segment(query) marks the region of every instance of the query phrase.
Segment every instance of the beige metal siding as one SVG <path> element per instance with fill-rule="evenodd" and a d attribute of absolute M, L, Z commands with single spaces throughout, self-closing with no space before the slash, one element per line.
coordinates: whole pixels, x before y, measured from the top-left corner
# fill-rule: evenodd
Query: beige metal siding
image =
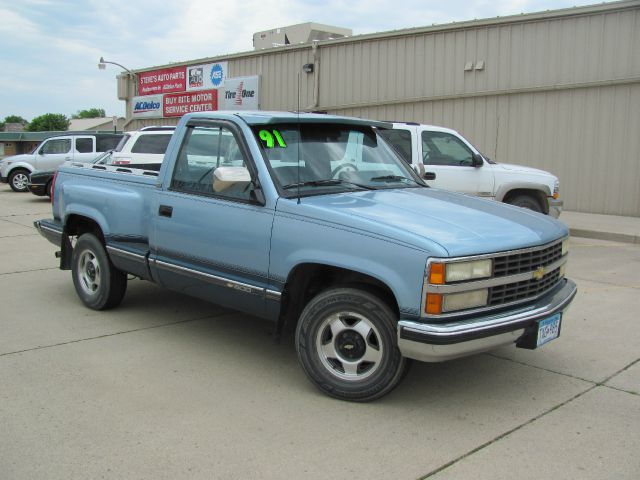
<path fill-rule="evenodd" d="M 378 119 L 413 121 L 451 127 L 459 131 L 481 151 L 498 162 L 524 165 L 549 171 L 560 178 L 561 194 L 567 210 L 620 215 L 640 216 L 640 82 L 638 84 L 509 95 L 499 95 L 350 109 L 334 113 Z"/>
<path fill-rule="evenodd" d="M 640 77 L 640 9 L 628 10 L 494 26 L 480 27 L 373 40 L 356 43 L 342 43 L 320 47 L 321 64 L 320 73 L 321 105 L 331 109 L 344 109 L 366 104 L 402 102 L 437 97 L 457 96 L 538 88 L 539 89 Z M 485 64 L 483 70 L 464 71 L 465 64 L 470 61 L 475 65 L 482 60 Z"/>

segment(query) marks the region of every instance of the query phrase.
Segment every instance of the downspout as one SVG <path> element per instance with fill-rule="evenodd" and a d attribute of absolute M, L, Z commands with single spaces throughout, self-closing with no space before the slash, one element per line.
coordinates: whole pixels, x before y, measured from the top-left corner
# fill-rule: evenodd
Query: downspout
<path fill-rule="evenodd" d="M 312 43 L 312 55 L 314 68 L 313 73 L 314 77 L 313 98 L 313 103 L 305 108 L 307 110 L 313 110 L 317 109 L 319 101 L 319 70 L 320 60 L 318 50 L 318 41 L 314 40 Z"/>

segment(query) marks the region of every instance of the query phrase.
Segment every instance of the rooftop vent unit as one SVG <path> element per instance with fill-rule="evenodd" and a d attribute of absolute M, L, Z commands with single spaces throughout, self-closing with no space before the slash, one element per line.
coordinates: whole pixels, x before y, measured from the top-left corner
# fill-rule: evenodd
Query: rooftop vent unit
<path fill-rule="evenodd" d="M 254 33 L 253 38 L 254 49 L 258 50 L 289 45 L 303 44 L 321 40 L 327 40 L 346 37 L 353 34 L 352 30 L 333 26 L 309 22 L 290 26 L 273 29 Z"/>

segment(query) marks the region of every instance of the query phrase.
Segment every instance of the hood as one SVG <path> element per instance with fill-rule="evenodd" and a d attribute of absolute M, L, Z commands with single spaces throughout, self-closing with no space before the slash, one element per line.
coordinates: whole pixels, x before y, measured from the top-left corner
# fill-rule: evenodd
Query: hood
<path fill-rule="evenodd" d="M 438 255 L 462 256 L 503 251 L 541 245 L 568 235 L 567 227 L 552 218 L 517 207 L 497 202 L 430 188 L 405 188 L 305 197 L 299 205 L 293 200 L 282 200 L 278 202 L 278 210 L 294 215 L 299 215 L 383 236 Z"/>
<path fill-rule="evenodd" d="M 8 162 L 16 163 L 26 161 L 24 162 L 32 163 L 33 161 L 34 156 L 31 154 L 20 154 L 18 155 L 10 156 L 6 157 L 1 160 L 0 161 L 3 165 L 7 163 Z"/>
<path fill-rule="evenodd" d="M 555 178 L 555 176 L 550 173 L 546 171 L 534 168 L 518 165 L 513 164 L 497 163 L 493 167 L 513 172 L 527 174 L 538 175 Z"/>

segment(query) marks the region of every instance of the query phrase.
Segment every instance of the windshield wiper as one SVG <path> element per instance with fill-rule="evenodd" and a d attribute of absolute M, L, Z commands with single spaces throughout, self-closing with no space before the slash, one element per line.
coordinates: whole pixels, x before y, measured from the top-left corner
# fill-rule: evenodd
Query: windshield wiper
<path fill-rule="evenodd" d="M 296 183 L 287 184 L 282 187 L 284 189 L 289 189 L 298 187 L 311 186 L 322 186 L 345 185 L 352 185 L 364 189 L 368 190 L 372 190 L 376 189 L 373 187 L 339 179 L 325 179 L 323 180 L 318 180 L 308 181 Z"/>
<path fill-rule="evenodd" d="M 370 181 L 379 181 L 383 182 L 396 181 L 409 181 L 414 183 L 418 185 L 422 185 L 422 184 L 410 178 L 402 176 L 396 175 L 387 175 L 385 176 L 381 176 L 370 178 Z"/>

